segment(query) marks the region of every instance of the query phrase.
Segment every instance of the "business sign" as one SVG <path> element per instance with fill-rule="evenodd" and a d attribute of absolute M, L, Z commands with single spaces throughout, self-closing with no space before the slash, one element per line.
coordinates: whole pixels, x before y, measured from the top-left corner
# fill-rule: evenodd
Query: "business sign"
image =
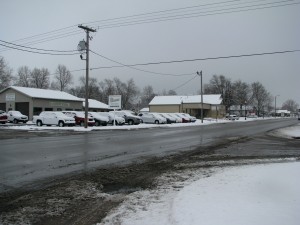
<path fill-rule="evenodd" d="M 113 109 L 121 109 L 121 95 L 110 95 L 109 98 L 109 107 Z"/>
<path fill-rule="evenodd" d="M 15 101 L 15 93 L 7 93 L 6 96 L 6 100 L 7 102 L 11 101 Z"/>

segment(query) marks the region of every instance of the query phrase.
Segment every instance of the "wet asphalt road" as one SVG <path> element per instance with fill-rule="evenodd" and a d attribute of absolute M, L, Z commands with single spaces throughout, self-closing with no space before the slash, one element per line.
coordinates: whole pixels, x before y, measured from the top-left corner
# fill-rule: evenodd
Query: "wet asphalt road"
<path fill-rule="evenodd" d="M 108 167 L 114 164 L 124 164 L 149 158 L 155 156 L 160 156 L 177 153 L 183 151 L 193 150 L 202 146 L 211 146 L 232 137 L 245 137 L 249 138 L 262 136 L 267 132 L 279 128 L 289 126 L 300 123 L 295 119 L 280 119 L 276 120 L 264 120 L 241 123 L 236 122 L 206 126 L 202 126 L 175 128 L 156 128 L 150 129 L 98 131 L 83 134 L 41 137 L 26 137 L 25 134 L 22 138 L 14 139 L 7 139 L 1 140 L 0 151 L 0 192 L 11 190 L 32 182 L 36 182 L 40 179 L 51 179 L 59 175 L 64 175 L 71 172 L 84 171 L 101 166 Z M 252 151 L 255 145 L 255 149 L 262 149 L 254 139 L 248 146 L 248 151 Z M 261 139 L 261 143 L 267 150 L 274 140 Z M 232 148 L 232 152 L 237 151 L 239 155 L 242 152 Z M 5 131 L 0 129 L 0 134 Z M 258 153 L 264 154 L 262 150 Z M 283 145 L 282 149 L 286 149 Z"/>

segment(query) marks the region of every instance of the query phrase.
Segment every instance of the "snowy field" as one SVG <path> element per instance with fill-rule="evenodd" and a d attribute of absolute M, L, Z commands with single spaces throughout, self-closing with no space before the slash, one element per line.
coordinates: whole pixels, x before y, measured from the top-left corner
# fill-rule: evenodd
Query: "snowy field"
<path fill-rule="evenodd" d="M 283 162 L 269 163 L 267 162 L 253 165 L 224 167 L 216 167 L 209 169 L 201 169 L 192 171 L 188 171 L 184 174 L 167 174 L 161 177 L 158 181 L 158 188 L 155 190 L 148 190 L 135 192 L 129 195 L 125 201 L 114 211 L 105 218 L 102 222 L 96 225 L 110 225 L 114 224 L 131 225 L 191 225 L 195 224 L 214 225 L 222 225 L 226 224 L 235 225 L 283 225 L 298 225 L 300 220 L 300 162 L 292 158 Z M 285 137 L 294 137 L 300 134 L 300 125 L 292 127 L 278 130 L 277 135 L 281 135 Z M 182 183 L 177 178 L 173 182 L 171 177 L 179 177 L 182 177 Z"/>

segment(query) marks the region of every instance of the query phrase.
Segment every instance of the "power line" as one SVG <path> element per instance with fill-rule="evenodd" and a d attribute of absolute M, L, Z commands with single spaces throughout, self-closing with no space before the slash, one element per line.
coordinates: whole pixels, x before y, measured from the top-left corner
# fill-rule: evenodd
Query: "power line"
<path fill-rule="evenodd" d="M 174 91 L 182 87 L 191 81 L 195 79 L 198 75 L 195 76 L 189 80 L 180 85 L 175 88 L 174 88 L 170 90 L 174 90 Z"/>
<path fill-rule="evenodd" d="M 77 52 L 77 50 L 52 50 L 46 49 L 34 48 L 22 45 L 20 45 L 9 42 L 1 40 L 0 41 L 1 42 L 11 45 L 17 46 L 22 48 L 26 48 L 35 50 L 52 52 Z"/>
<path fill-rule="evenodd" d="M 138 18 L 132 21 L 121 21 L 116 23 L 99 25 L 97 29 L 104 29 L 120 27 L 136 25 L 150 23 L 154 23 L 168 21 L 183 19 L 199 17 L 217 15 L 236 13 L 241 12 L 250 11 L 280 7 L 292 5 L 300 4 L 300 2 L 289 3 L 278 5 L 275 4 L 293 1 L 295 0 L 285 0 L 287 1 L 283 1 L 272 3 L 258 4 L 256 5 L 244 6 L 229 8 L 198 12 L 181 14 L 174 15 L 168 16 L 162 15 L 158 15 L 158 17 L 149 18 L 149 19 L 142 18 Z"/>
<path fill-rule="evenodd" d="M 267 55 L 282 54 L 291 53 L 300 52 L 300 50 L 286 50 L 284 51 L 267 52 L 261 53 L 246 54 L 236 55 L 225 56 L 213 57 L 201 58 L 189 59 L 177 60 L 167 61 L 153 62 L 143 63 L 133 64 L 118 66 L 113 66 L 99 67 L 91 68 L 91 70 L 102 69 L 108 69 L 118 67 L 125 67 L 144 66 L 153 65 L 166 64 L 177 63 L 188 62 L 199 61 L 214 60 L 223 59 L 236 58 L 247 57 L 260 56 Z"/>
<path fill-rule="evenodd" d="M 76 55 L 80 53 L 54 53 L 40 52 L 29 50 L 19 48 L 6 45 L 0 43 L 0 45 L 5 47 L 10 48 L 21 51 L 33 53 L 37 54 L 50 55 L 57 55 L 55 56 L 62 55 L 60 56 L 67 55 Z"/>
<path fill-rule="evenodd" d="M 192 75 L 195 73 L 183 74 L 175 74 L 161 73 L 145 70 L 137 68 L 134 67 L 130 65 L 126 65 L 117 61 L 111 59 L 105 56 L 101 55 L 100 54 L 95 52 L 91 50 L 90 51 L 96 55 L 97 55 L 105 59 L 118 64 L 122 66 L 123 67 L 127 67 L 131 69 L 138 70 L 136 71 L 141 71 L 147 73 L 155 74 L 156 75 L 173 76 L 187 76 Z M 92 70 L 93 70 L 93 68 L 89 69 Z"/>
<path fill-rule="evenodd" d="M 120 17 L 97 21 L 86 23 L 83 24 L 91 24 L 101 22 L 105 24 L 99 24 L 98 29 L 104 29 L 143 24 L 150 23 L 154 23 L 173 20 L 183 19 L 206 16 L 226 14 L 264 9 L 288 6 L 293 5 L 300 4 L 300 2 L 295 2 L 295 0 L 288 0 L 258 4 L 253 4 L 255 2 L 262 2 L 267 0 L 260 0 L 247 2 L 240 2 L 241 0 L 233 0 L 227 1 L 199 5 L 159 11 L 152 12 L 128 16 Z M 41 36 L 50 36 L 43 38 L 26 43 L 31 45 L 41 43 L 58 39 L 76 35 L 80 34 L 79 32 L 74 30 L 76 26 L 69 26 L 67 27 L 48 32 L 38 35 L 34 35 L 28 38 L 20 39 L 16 41 L 25 40 L 35 38 Z M 223 7 L 227 7 L 229 6 L 224 4 L 238 5 L 247 4 L 251 4 L 251 5 L 242 6 L 231 8 L 226 8 L 208 11 L 197 12 L 186 14 L 187 13 L 181 14 L 185 11 L 194 11 L 199 10 L 200 7 L 210 6 L 210 8 Z M 177 15 L 166 16 L 166 14 L 173 14 L 177 12 Z M 129 19 L 135 19 L 131 21 L 125 21 Z M 6 49 L 0 49 L 1 52 Z M 112 24 L 113 21 L 118 21 Z M 240 3 L 234 3 L 239 1 Z M 146 18 L 152 16 L 152 18 Z"/>

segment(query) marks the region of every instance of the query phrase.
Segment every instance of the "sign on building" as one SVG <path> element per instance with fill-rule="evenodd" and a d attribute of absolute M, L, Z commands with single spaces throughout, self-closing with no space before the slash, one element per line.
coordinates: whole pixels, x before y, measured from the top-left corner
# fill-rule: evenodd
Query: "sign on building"
<path fill-rule="evenodd" d="M 121 109 L 121 95 L 110 95 L 109 98 L 109 107 L 113 109 Z"/>
<path fill-rule="evenodd" d="M 7 93 L 6 96 L 6 102 L 13 101 L 15 101 L 15 93 Z"/>

